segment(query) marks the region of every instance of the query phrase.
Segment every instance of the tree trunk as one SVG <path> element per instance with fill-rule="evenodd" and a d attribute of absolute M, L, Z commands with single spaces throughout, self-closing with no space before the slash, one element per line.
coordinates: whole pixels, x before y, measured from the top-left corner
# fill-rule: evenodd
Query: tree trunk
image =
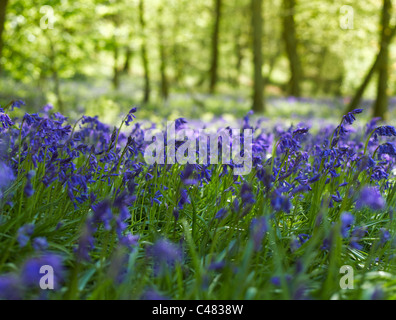
<path fill-rule="evenodd" d="M 0 59 L 2 58 L 3 40 L 3 33 L 5 24 L 6 16 L 6 9 L 8 2 L 8 0 L 1 0 L 0 3 Z M 2 69 L 0 64 L 0 74 L 2 70 Z"/>
<path fill-rule="evenodd" d="M 142 31 L 143 34 L 143 38 L 141 48 L 141 52 L 142 60 L 144 71 L 144 96 L 143 101 L 144 103 L 148 103 L 150 99 L 150 94 L 151 90 L 150 86 L 150 82 L 149 63 L 147 53 L 147 49 L 145 33 L 145 28 L 146 24 L 144 16 L 144 0 L 140 0 L 139 5 L 139 12 L 140 24 Z"/>
<path fill-rule="evenodd" d="M 164 31 L 163 33 L 164 28 L 162 20 L 163 16 L 163 10 L 162 3 L 161 3 L 158 9 L 158 34 L 159 38 L 158 41 L 159 45 L 160 63 L 161 86 L 160 88 L 161 96 L 164 100 L 167 100 L 169 96 L 169 84 L 166 69 L 167 71 L 166 56 L 164 41 Z"/>
<path fill-rule="evenodd" d="M 114 57 L 113 76 L 113 86 L 115 90 L 118 90 L 119 88 L 120 83 L 119 80 L 119 74 L 120 70 L 119 69 L 118 64 L 119 48 L 115 38 L 114 41 L 114 53 L 113 51 Z"/>
<path fill-rule="evenodd" d="M 390 25 L 392 5 L 391 0 L 384 0 L 381 21 L 381 49 L 383 52 L 379 59 L 378 66 L 379 76 L 378 74 L 377 95 L 376 101 L 374 105 L 373 116 L 376 117 L 386 118 L 387 109 L 388 105 L 388 97 L 387 93 L 389 73 L 389 42 L 390 44 L 389 34 L 391 34 L 391 30 Z"/>
<path fill-rule="evenodd" d="M 264 83 L 262 71 L 263 60 L 262 49 L 262 31 L 263 27 L 262 8 L 262 0 L 251 0 L 252 18 L 253 40 L 253 53 L 254 75 L 253 105 L 252 109 L 256 112 L 260 113 L 265 111 L 264 96 Z"/>
<path fill-rule="evenodd" d="M 239 29 L 235 35 L 235 44 L 234 48 L 235 52 L 235 61 L 236 59 L 235 68 L 236 72 L 235 76 L 234 83 L 235 86 L 239 86 L 241 84 L 239 82 L 242 70 L 242 66 L 244 57 L 244 53 L 243 51 L 244 47 L 242 41 L 242 33 Z"/>
<path fill-rule="evenodd" d="M 301 90 L 300 85 L 303 77 L 301 64 L 297 50 L 297 41 L 295 23 L 294 15 L 295 11 L 295 0 L 283 0 L 283 8 L 284 12 L 283 19 L 283 39 L 285 44 L 287 56 L 289 61 L 291 76 L 289 83 L 288 93 L 292 96 L 299 97 L 301 96 Z"/>
<path fill-rule="evenodd" d="M 381 31 L 381 44 L 380 49 L 371 67 L 365 77 L 363 81 L 352 100 L 348 106 L 345 112 L 349 112 L 357 108 L 360 102 L 367 87 L 376 71 L 378 70 L 380 65 L 384 60 L 383 56 L 389 54 L 385 51 L 388 51 L 388 46 L 392 40 L 396 32 L 396 26 L 391 29 L 389 27 L 389 22 L 388 27 L 386 32 L 385 30 Z M 384 0 L 384 7 L 386 7 L 386 2 L 390 0 Z M 386 65 L 388 58 L 385 58 Z M 383 11 L 383 15 L 384 17 L 384 9 Z M 383 17 L 382 21 L 383 23 Z"/>
<path fill-rule="evenodd" d="M 61 93 L 60 85 L 60 81 L 57 67 L 56 66 L 56 50 L 54 46 L 51 38 L 47 38 L 49 39 L 50 48 L 50 52 L 51 70 L 54 83 L 54 92 L 57 98 L 57 102 L 59 111 L 62 114 L 64 114 L 64 105 Z"/>
<path fill-rule="evenodd" d="M 128 47 L 127 46 L 125 54 L 125 58 L 123 66 L 123 68 L 122 72 L 126 74 L 130 74 L 131 72 L 131 62 L 133 54 L 132 48 Z"/>
<path fill-rule="evenodd" d="M 222 0 L 214 0 L 215 10 L 215 20 L 212 37 L 212 48 L 210 74 L 210 93 L 214 93 L 215 91 L 218 78 L 218 69 L 219 47 L 219 35 L 221 15 L 222 4 Z"/>

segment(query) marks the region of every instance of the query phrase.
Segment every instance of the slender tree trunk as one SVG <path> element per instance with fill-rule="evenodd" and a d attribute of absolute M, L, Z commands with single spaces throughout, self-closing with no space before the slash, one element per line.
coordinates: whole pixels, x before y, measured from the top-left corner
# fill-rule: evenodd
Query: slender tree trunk
<path fill-rule="evenodd" d="M 131 72 L 131 62 L 133 55 L 133 50 L 129 47 L 127 47 L 126 50 L 125 54 L 125 58 L 123 66 L 122 72 L 126 74 L 130 74 Z"/>
<path fill-rule="evenodd" d="M 113 76 L 113 86 L 115 90 L 118 90 L 119 88 L 120 83 L 119 80 L 119 75 L 120 71 L 118 65 L 119 49 L 118 44 L 116 41 L 116 39 L 114 39 L 114 53 L 113 51 L 114 57 Z"/>
<path fill-rule="evenodd" d="M 253 40 L 253 53 L 254 75 L 253 105 L 252 109 L 256 112 L 265 112 L 264 95 L 264 81 L 262 71 L 263 60 L 262 49 L 262 31 L 263 27 L 262 8 L 262 0 L 251 0 L 252 18 Z"/>
<path fill-rule="evenodd" d="M 214 0 L 215 10 L 215 21 L 213 29 L 212 40 L 212 48 L 210 74 L 210 93 L 215 93 L 216 86 L 218 79 L 218 70 L 219 48 L 219 36 L 221 16 L 222 4 L 222 0 Z"/>
<path fill-rule="evenodd" d="M 150 79 L 149 64 L 147 52 L 147 48 L 145 32 L 145 28 L 146 24 L 144 14 L 144 0 L 140 0 L 139 5 L 140 26 L 141 26 L 143 37 L 141 48 L 141 52 L 142 60 L 144 71 L 144 96 L 143 101 L 144 103 L 148 103 L 150 99 L 151 88 L 150 87 Z"/>
<path fill-rule="evenodd" d="M 376 117 L 380 117 L 384 119 L 386 116 L 388 105 L 388 97 L 387 93 L 389 73 L 389 46 L 390 40 L 388 35 L 391 33 L 390 23 L 392 6 L 391 0 L 384 0 L 381 21 L 381 49 L 383 52 L 379 59 L 378 68 L 379 73 L 378 77 L 377 92 L 377 96 L 376 101 L 374 105 L 373 116 Z"/>
<path fill-rule="evenodd" d="M 235 47 L 234 45 L 236 63 L 235 64 L 236 73 L 234 82 L 235 86 L 239 86 L 239 80 L 241 73 L 242 69 L 242 65 L 244 57 L 243 51 L 244 47 L 242 43 L 242 38 L 241 40 L 242 33 L 239 29 L 235 35 Z"/>
<path fill-rule="evenodd" d="M 0 59 L 2 58 L 3 40 L 3 33 L 5 24 L 6 16 L 6 10 L 8 2 L 8 0 L 0 0 Z M 2 70 L 1 65 L 0 64 L 0 74 Z"/>
<path fill-rule="evenodd" d="M 59 111 L 62 114 L 64 114 L 64 105 L 61 93 L 60 82 L 57 66 L 56 68 L 56 50 L 51 39 L 52 38 L 49 38 L 50 48 L 50 53 L 51 69 L 54 85 L 54 92 L 57 98 L 57 102 Z"/>
<path fill-rule="evenodd" d="M 352 100 L 348 106 L 345 112 L 349 112 L 357 108 L 369 83 L 376 72 L 379 68 L 381 64 L 384 60 L 383 56 L 389 54 L 385 52 L 388 50 L 388 46 L 392 40 L 396 32 L 396 26 L 391 29 L 389 27 L 389 22 L 388 24 L 388 30 L 383 32 L 381 30 L 381 44 L 380 49 L 371 67 L 367 73 L 363 81 Z M 384 0 L 384 8 L 385 6 L 385 2 L 390 0 Z M 388 58 L 385 58 L 385 62 L 387 63 Z M 384 16 L 384 9 L 383 14 Z"/>
<path fill-rule="evenodd" d="M 369 70 L 366 75 L 362 83 L 355 94 L 355 95 L 349 104 L 345 113 L 353 110 L 357 108 L 361 100 L 366 89 L 377 69 L 379 64 L 380 58 L 383 55 L 382 50 L 380 50 L 374 62 Z"/>
<path fill-rule="evenodd" d="M 294 18 L 296 2 L 295 0 L 283 0 L 283 8 L 284 12 L 283 19 L 283 37 L 286 49 L 287 57 L 288 57 L 291 75 L 291 78 L 289 82 L 288 94 L 297 97 L 301 97 L 301 90 L 300 85 L 303 77 L 301 64 L 298 53 L 297 46 L 297 41 L 295 24 L 295 20 Z"/>
<path fill-rule="evenodd" d="M 159 38 L 158 40 L 159 46 L 160 62 L 161 88 L 161 95 L 164 100 L 167 100 L 169 96 L 169 84 L 166 70 L 167 70 L 165 46 L 164 43 L 164 31 L 163 33 L 164 28 L 162 20 L 163 18 L 163 8 L 162 3 L 161 3 L 158 9 L 158 34 Z"/>

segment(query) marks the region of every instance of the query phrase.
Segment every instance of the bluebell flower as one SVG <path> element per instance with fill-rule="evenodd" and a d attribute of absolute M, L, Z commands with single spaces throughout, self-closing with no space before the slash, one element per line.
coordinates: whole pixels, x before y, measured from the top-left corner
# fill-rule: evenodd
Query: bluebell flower
<path fill-rule="evenodd" d="M 373 187 L 364 187 L 361 191 L 358 199 L 356 205 L 356 209 L 360 209 L 364 207 L 368 207 L 373 210 L 380 210 L 384 208 L 386 203 L 385 202 L 378 189 L 379 188 Z"/>
<path fill-rule="evenodd" d="M 355 220 L 353 215 L 347 212 L 341 214 L 340 221 L 341 219 L 341 233 L 343 238 L 347 238 L 351 228 L 351 226 L 354 222 L 354 220 Z"/>
<path fill-rule="evenodd" d="M 160 239 L 154 243 L 148 250 L 148 254 L 153 258 L 154 262 L 154 270 L 156 275 L 160 275 L 167 270 L 174 268 L 174 266 L 182 261 L 182 253 L 179 247 L 175 244 L 166 239 Z"/>
<path fill-rule="evenodd" d="M 17 240 L 21 248 L 26 246 L 30 239 L 30 238 L 34 231 L 34 225 L 32 224 L 26 224 L 18 229 L 17 238 Z"/>
<path fill-rule="evenodd" d="M 63 258 L 61 256 L 52 254 L 47 254 L 36 258 L 32 258 L 26 261 L 22 269 L 21 279 L 24 286 L 38 287 L 43 274 L 39 273 L 42 266 L 49 266 L 53 268 L 54 274 L 54 288 L 59 290 L 59 286 L 64 278 Z"/>
<path fill-rule="evenodd" d="M 384 144 L 383 144 L 378 147 L 378 159 L 381 159 L 381 157 L 383 154 L 387 154 L 392 156 L 396 156 L 396 149 L 394 145 L 388 142 Z"/>
<path fill-rule="evenodd" d="M 15 180 L 15 176 L 13 170 L 8 166 L 4 163 L 0 161 L 0 191 L 3 189 L 5 189 L 10 186 L 11 183 Z"/>
<path fill-rule="evenodd" d="M 367 232 L 367 229 L 364 227 L 358 227 L 360 228 L 355 228 L 352 233 L 349 244 L 351 248 L 355 249 L 360 250 L 364 247 L 360 244 L 359 243 L 364 236 Z"/>
<path fill-rule="evenodd" d="M 8 115 L 2 112 L 0 112 L 0 122 L 3 128 L 4 129 L 8 129 L 8 128 L 13 126 L 14 124 L 13 122 Z M 1 126 L 0 128 L 0 133 L 1 131 Z"/>
<path fill-rule="evenodd" d="M 126 126 L 129 126 L 130 125 L 130 121 L 131 122 L 137 117 L 133 114 L 137 111 L 137 108 L 135 107 L 133 107 L 129 112 L 126 118 L 127 118 L 125 122 Z"/>
<path fill-rule="evenodd" d="M 127 234 L 129 235 L 123 236 L 120 240 L 120 244 L 128 248 L 136 247 L 138 245 L 138 241 L 140 237 L 137 235 Z"/>
<path fill-rule="evenodd" d="M 283 196 L 279 190 L 275 190 L 272 195 L 271 200 L 271 205 L 274 210 L 278 212 L 279 211 L 284 211 L 285 213 L 289 213 L 291 208 L 291 205 L 289 197 Z"/>
<path fill-rule="evenodd" d="M 33 248 L 37 251 L 43 251 L 47 249 L 48 247 L 48 243 L 46 237 L 36 237 L 38 238 L 34 238 L 32 244 Z"/>
<path fill-rule="evenodd" d="M 1 275 L 0 278 L 0 300 L 18 300 L 22 298 L 21 295 L 21 287 L 19 278 L 15 275 L 10 274 L 8 275 Z"/>
<path fill-rule="evenodd" d="M 15 110 L 13 109 L 16 108 L 21 108 L 21 106 L 26 106 L 25 102 L 21 100 L 16 100 L 12 101 L 11 107 L 11 111 Z"/>
<path fill-rule="evenodd" d="M 156 290 L 152 288 L 146 290 L 143 295 L 142 294 L 141 300 L 152 300 L 154 301 L 159 300 L 157 301 L 166 300 L 170 300 L 170 298 L 165 296 L 161 294 Z"/>
<path fill-rule="evenodd" d="M 225 216 L 227 212 L 228 211 L 224 208 L 222 208 L 216 213 L 215 218 L 215 219 L 222 220 Z"/>
<path fill-rule="evenodd" d="M 255 202 L 254 193 L 253 195 L 252 188 L 246 183 L 245 182 L 242 186 L 240 193 L 241 198 L 242 202 L 243 205 L 250 204 L 254 204 Z"/>
<path fill-rule="evenodd" d="M 226 267 L 226 262 L 222 260 L 222 261 L 213 262 L 208 266 L 208 270 L 211 271 L 220 271 Z"/>
<path fill-rule="evenodd" d="M 95 223 L 102 222 L 103 222 L 104 226 L 106 230 L 110 230 L 111 228 L 111 222 L 113 218 L 112 210 L 110 205 L 110 201 L 108 200 L 103 200 L 97 204 L 92 206 L 94 213 L 93 219 Z"/>
<path fill-rule="evenodd" d="M 383 245 L 388 242 L 391 238 L 391 234 L 390 234 L 389 230 L 385 229 L 386 228 L 381 228 L 380 231 L 380 244 Z"/>
<path fill-rule="evenodd" d="M 383 126 L 379 127 L 375 130 L 374 135 L 385 136 L 391 137 L 392 136 L 396 136 L 396 129 L 392 126 Z"/>
<path fill-rule="evenodd" d="M 349 124 L 353 124 L 353 122 L 357 119 L 353 116 L 356 114 L 358 114 L 362 113 L 363 109 L 356 109 L 352 111 L 347 113 L 347 114 L 343 116 L 343 120 L 347 123 Z"/>
<path fill-rule="evenodd" d="M 180 196 L 179 203 L 178 202 L 179 209 L 183 209 L 183 208 L 186 203 L 190 203 L 190 202 L 187 190 L 186 189 L 182 189 L 180 192 Z"/>
<path fill-rule="evenodd" d="M 254 245 L 254 250 L 258 252 L 261 248 L 261 244 L 268 229 L 267 219 L 264 217 L 260 217 L 258 218 L 253 218 L 250 227 L 250 232 Z"/>

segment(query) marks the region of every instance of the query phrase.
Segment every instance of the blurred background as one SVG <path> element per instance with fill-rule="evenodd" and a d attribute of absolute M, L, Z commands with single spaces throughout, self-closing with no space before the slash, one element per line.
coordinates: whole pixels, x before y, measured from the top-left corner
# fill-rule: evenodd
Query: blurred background
<path fill-rule="evenodd" d="M 396 13 L 391 0 L 342 1 L 338 0 L 167 0 L 55 0 L 41 1 L 19 0 L 0 0 L 0 105 L 4 106 L 15 98 L 26 102 L 25 111 L 36 112 L 49 102 L 57 110 L 75 119 L 83 113 L 93 116 L 98 114 L 104 122 L 112 123 L 133 106 L 141 107 L 137 117 L 155 120 L 180 117 L 207 119 L 226 114 L 231 117 L 241 117 L 251 110 L 269 117 L 338 117 L 346 111 L 361 107 L 367 109 L 366 116 L 381 117 L 391 121 L 394 113 L 396 72 L 396 48 L 392 42 L 395 32 Z"/>

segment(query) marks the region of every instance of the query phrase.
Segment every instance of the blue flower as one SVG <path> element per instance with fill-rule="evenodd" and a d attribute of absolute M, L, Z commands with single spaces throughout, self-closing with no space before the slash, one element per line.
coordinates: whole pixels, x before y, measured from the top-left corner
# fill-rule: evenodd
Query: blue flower
<path fill-rule="evenodd" d="M 224 208 L 222 208 L 216 213 L 215 218 L 215 219 L 222 220 L 225 216 L 227 212 L 228 211 Z"/>
<path fill-rule="evenodd" d="M 264 217 L 260 217 L 258 218 L 253 218 L 250 227 L 250 231 L 251 237 L 253 240 L 254 246 L 254 250 L 258 252 L 261 248 L 261 244 L 268 229 L 267 219 Z"/>
<path fill-rule="evenodd" d="M 340 219 L 341 221 L 341 233 L 343 238 L 347 238 L 352 224 L 354 223 L 354 216 L 351 214 L 347 212 L 346 212 L 342 214 Z"/>
<path fill-rule="evenodd" d="M 392 136 L 396 136 L 396 129 L 392 126 L 382 126 L 380 127 L 379 127 L 375 130 L 374 135 L 384 136 L 388 136 L 388 137 Z"/>
<path fill-rule="evenodd" d="M 36 239 L 35 237 L 32 244 L 33 248 L 37 251 L 43 251 L 47 249 L 48 247 L 48 243 L 46 237 L 37 237 Z"/>
<path fill-rule="evenodd" d="M 2 162 L 0 162 L 0 190 L 8 188 L 10 184 L 14 181 L 15 177 L 13 170 L 4 163 Z"/>
<path fill-rule="evenodd" d="M 368 207 L 373 210 L 380 210 L 384 208 L 386 204 L 379 191 L 378 188 L 374 187 L 364 187 L 360 193 L 360 195 L 357 201 L 356 208 L 360 209 L 364 207 Z"/>
<path fill-rule="evenodd" d="M 359 228 L 355 228 L 352 233 L 349 244 L 351 248 L 355 249 L 360 250 L 364 247 L 360 244 L 359 243 L 364 236 L 367 232 L 366 228 L 365 227 L 361 227 Z"/>
<path fill-rule="evenodd" d="M 356 109 L 352 111 L 347 113 L 347 114 L 343 116 L 343 120 L 349 124 L 353 124 L 353 122 L 357 119 L 353 116 L 356 114 L 362 113 L 363 109 Z"/>
<path fill-rule="evenodd" d="M 383 154 L 387 154 L 392 156 L 396 156 L 396 149 L 394 145 L 388 142 L 384 144 L 383 144 L 378 147 L 378 159 L 381 159 L 381 157 Z"/>
<path fill-rule="evenodd" d="M 8 115 L 2 112 L 0 112 L 0 122 L 3 128 L 4 129 L 8 129 L 8 128 L 13 126 L 14 124 Z M 1 133 L 1 129 L 0 127 L 0 131 Z"/>
<path fill-rule="evenodd" d="M 4 275 L 0 276 L 0 300 L 17 300 L 21 299 L 21 288 L 19 278 L 15 275 Z"/>
<path fill-rule="evenodd" d="M 26 224 L 18 229 L 17 237 L 17 241 L 18 241 L 21 248 L 26 246 L 30 239 L 30 236 L 33 234 L 34 230 L 34 225 L 32 224 Z"/>
<path fill-rule="evenodd" d="M 35 287 L 39 286 L 40 280 L 43 275 L 40 271 L 43 266 L 49 266 L 53 268 L 54 274 L 54 288 L 59 290 L 59 286 L 63 280 L 64 275 L 63 262 L 63 258 L 57 255 L 51 254 L 47 254 L 36 258 L 32 258 L 25 262 L 22 271 L 21 278 L 23 285 L 28 286 Z"/>
<path fill-rule="evenodd" d="M 391 238 L 391 234 L 390 234 L 389 230 L 385 229 L 386 228 L 381 228 L 380 231 L 380 244 L 383 245 L 388 242 Z"/>
<path fill-rule="evenodd" d="M 179 247 L 173 243 L 166 239 L 160 239 L 151 246 L 148 250 L 148 254 L 153 258 L 154 262 L 154 270 L 156 275 L 162 274 L 165 271 L 174 267 L 176 263 L 180 263 L 182 259 L 182 253 Z"/>

